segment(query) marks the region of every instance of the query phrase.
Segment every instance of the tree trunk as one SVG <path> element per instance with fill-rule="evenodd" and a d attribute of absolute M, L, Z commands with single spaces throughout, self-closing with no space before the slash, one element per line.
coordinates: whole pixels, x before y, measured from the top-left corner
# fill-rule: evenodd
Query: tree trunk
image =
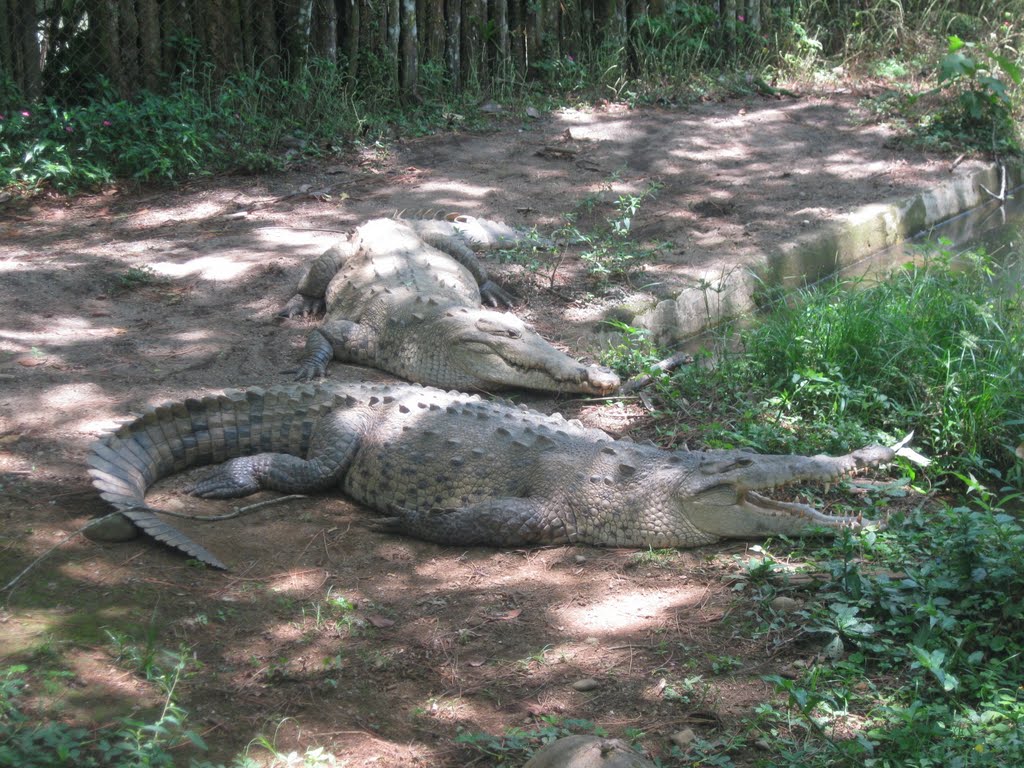
<path fill-rule="evenodd" d="M 124 73 L 121 66 L 119 52 L 119 41 L 117 4 L 108 0 L 89 0 L 88 13 L 90 20 L 90 28 L 95 27 L 97 43 L 103 63 L 103 72 L 109 79 L 117 96 L 124 96 L 126 91 Z"/>
<path fill-rule="evenodd" d="M 260 67 L 266 75 L 273 78 L 278 76 L 281 71 L 280 49 L 278 44 L 277 29 L 274 0 L 251 0 L 250 8 L 256 33 L 256 65 Z"/>
<path fill-rule="evenodd" d="M 135 10 L 134 0 L 120 0 L 118 18 L 120 57 L 121 68 L 125 89 L 121 95 L 128 96 L 134 95 L 139 84 L 138 51 L 138 21 Z"/>
<path fill-rule="evenodd" d="M 444 1 L 424 2 L 424 49 L 421 54 L 424 62 L 443 63 L 445 47 L 445 26 Z"/>
<path fill-rule="evenodd" d="M 491 69 L 496 73 L 506 72 L 509 65 L 510 48 L 509 43 L 508 8 L 506 0 L 490 0 L 489 17 L 492 21 L 493 35 L 491 39 Z"/>
<path fill-rule="evenodd" d="M 399 69 L 399 53 L 401 37 L 401 19 L 400 6 L 401 0 L 387 0 L 387 44 L 386 49 L 387 61 L 394 62 L 395 66 L 392 77 L 392 83 L 397 82 L 397 76 Z"/>
<path fill-rule="evenodd" d="M 521 76 L 525 74 L 527 66 L 526 43 L 526 0 L 512 0 L 509 15 L 509 22 L 512 53 L 516 73 Z"/>
<path fill-rule="evenodd" d="M 290 78 L 297 75 L 302 64 L 306 57 L 309 31 L 309 18 L 312 0 L 287 0 L 282 4 L 283 38 L 282 48 L 286 64 L 285 71 Z"/>
<path fill-rule="evenodd" d="M 560 4 L 559 0 L 543 0 L 541 15 L 541 49 L 545 58 L 552 60 L 557 59 L 561 52 L 561 43 L 559 26 Z"/>
<path fill-rule="evenodd" d="M 0 0 L 0 77 L 6 75 L 14 81 L 14 61 L 13 52 L 16 44 L 12 34 L 12 30 L 9 21 L 9 15 L 10 11 L 9 0 Z"/>
<path fill-rule="evenodd" d="M 486 3 L 482 0 L 462 0 L 461 68 L 461 80 L 464 87 L 478 86 L 486 77 L 481 44 L 484 27 L 486 23 Z"/>
<path fill-rule="evenodd" d="M 418 100 L 417 90 L 418 78 L 418 54 L 416 16 L 416 0 L 400 0 L 400 45 L 399 68 L 399 90 L 402 100 Z"/>
<path fill-rule="evenodd" d="M 177 74 L 183 50 L 180 43 L 187 33 L 187 17 L 184 5 L 184 0 L 165 0 L 158 3 L 160 34 L 163 42 L 161 49 L 162 72 L 170 76 Z M 89 9 L 90 25 L 94 19 L 94 15 Z"/>
<path fill-rule="evenodd" d="M 362 21 L 360 0 L 344 0 L 344 31 L 342 43 L 342 49 L 345 55 L 347 74 L 353 78 L 358 74 L 361 27 Z"/>
<path fill-rule="evenodd" d="M 457 91 L 461 89 L 461 33 L 462 11 L 462 0 L 447 0 L 446 5 L 447 26 L 446 57 L 447 70 L 451 87 Z"/>
<path fill-rule="evenodd" d="M 161 70 L 159 15 L 159 10 L 155 0 L 138 0 L 139 16 L 139 30 L 141 50 L 141 63 L 144 84 L 147 90 L 154 92 L 159 88 L 159 77 Z"/>
<path fill-rule="evenodd" d="M 736 8 L 737 4 L 737 0 L 722 0 L 722 11 L 721 20 L 722 24 L 723 44 L 722 48 L 727 61 L 731 61 L 734 59 L 736 50 L 735 45 Z"/>
<path fill-rule="evenodd" d="M 338 11 L 335 3 L 331 0 L 315 0 L 313 8 L 312 35 L 312 49 L 314 55 L 332 62 L 336 62 L 337 58 Z"/>

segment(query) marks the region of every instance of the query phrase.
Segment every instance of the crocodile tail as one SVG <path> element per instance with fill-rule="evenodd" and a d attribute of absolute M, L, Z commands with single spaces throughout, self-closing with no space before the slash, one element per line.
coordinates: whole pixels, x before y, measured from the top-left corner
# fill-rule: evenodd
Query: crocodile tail
<path fill-rule="evenodd" d="M 87 459 L 93 484 L 103 498 L 149 536 L 215 568 L 226 569 L 225 565 L 213 554 L 155 514 L 160 511 L 148 506 L 145 501 L 146 491 L 158 480 L 190 468 L 221 462 L 234 457 L 264 452 L 281 452 L 306 456 L 314 425 L 321 412 L 329 407 L 329 402 L 318 395 L 318 387 L 297 385 L 266 389 L 252 388 L 148 408 L 143 414 L 93 443 Z"/>

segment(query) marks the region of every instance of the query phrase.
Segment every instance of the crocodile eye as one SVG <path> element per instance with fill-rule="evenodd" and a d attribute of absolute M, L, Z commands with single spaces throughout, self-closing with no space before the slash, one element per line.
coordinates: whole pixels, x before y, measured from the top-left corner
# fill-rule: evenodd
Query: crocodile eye
<path fill-rule="evenodd" d="M 476 326 L 479 331 L 495 336 L 500 336 L 515 339 L 521 338 L 523 333 L 522 329 L 508 322 L 503 318 L 498 321 L 488 318 L 477 319 Z"/>

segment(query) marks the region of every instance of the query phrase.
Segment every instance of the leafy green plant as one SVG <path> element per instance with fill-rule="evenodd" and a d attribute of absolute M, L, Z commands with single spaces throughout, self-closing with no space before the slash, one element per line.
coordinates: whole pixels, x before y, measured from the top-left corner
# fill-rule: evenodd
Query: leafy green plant
<path fill-rule="evenodd" d="M 166 278 L 164 278 L 157 273 L 148 265 L 144 265 L 137 267 L 131 267 L 115 276 L 115 285 L 118 290 L 129 291 L 151 286 L 166 282 Z"/>
<path fill-rule="evenodd" d="M 631 236 L 633 222 L 645 200 L 656 193 L 660 185 L 652 183 L 639 194 L 620 194 L 613 204 L 615 213 L 606 219 L 606 228 L 597 232 L 583 232 L 576 226 L 573 217 L 567 217 L 567 224 L 558 234 L 583 247 L 580 256 L 590 274 L 602 282 L 615 279 L 623 279 L 655 256 L 659 249 L 638 245 Z"/>
<path fill-rule="evenodd" d="M 1024 317 L 1019 309 L 1024 298 L 1021 287 L 984 253 L 954 255 L 943 246 L 876 283 L 837 283 L 806 292 L 746 329 L 723 328 L 713 351 L 715 366 L 695 365 L 678 370 L 671 382 L 693 417 L 705 426 L 702 439 L 718 448 L 744 445 L 768 452 L 843 452 L 868 442 L 892 443 L 914 429 L 916 448 L 936 461 L 930 475 L 952 472 L 979 477 L 999 487 L 1022 487 L 1021 463 L 1013 450 L 1024 438 L 1024 374 L 1018 362 L 1024 332 Z"/>
<path fill-rule="evenodd" d="M 607 324 L 620 334 L 619 340 L 611 343 L 601 356 L 602 364 L 612 368 L 621 376 L 625 378 L 650 372 L 653 365 L 665 358 L 663 350 L 653 342 L 650 332 L 646 329 L 639 329 L 621 321 L 609 320 Z"/>
<path fill-rule="evenodd" d="M 954 100 L 934 117 L 937 125 L 960 132 L 965 143 L 997 153 L 1020 150 L 1019 136 L 1014 114 L 1016 110 L 1013 87 L 1022 85 L 1022 70 L 1013 60 L 989 48 L 966 42 L 954 35 L 949 38 L 949 50 L 939 65 L 938 88 L 952 95 Z"/>
<path fill-rule="evenodd" d="M 511 728 L 501 736 L 478 732 L 460 731 L 455 738 L 455 743 L 462 745 L 472 752 L 488 759 L 493 765 L 520 764 L 527 759 L 539 748 L 561 737 L 581 733 L 606 736 L 608 732 L 590 721 L 578 719 L 562 719 L 553 715 L 540 716 L 538 726 L 531 729 Z"/>
<path fill-rule="evenodd" d="M 1019 154 L 1022 148 L 1019 127 L 1021 108 L 1019 92 L 1022 81 L 1022 70 L 1019 61 L 993 47 L 966 42 L 956 35 L 948 37 L 946 53 L 937 65 L 936 85 L 917 93 L 908 85 L 898 82 L 893 90 L 874 102 L 875 109 L 907 130 L 910 143 L 947 151 L 975 151 L 994 155 Z M 1002 46 L 1012 52 L 1016 41 L 1012 36 Z"/>
<path fill-rule="evenodd" d="M 151 768 L 172 767 L 179 763 L 170 749 L 186 741 L 201 751 L 207 747 L 198 733 L 186 727 L 187 712 L 175 702 L 174 695 L 178 684 L 192 663 L 185 653 L 161 652 L 157 654 L 151 649 L 139 648 L 124 637 L 111 635 L 121 653 L 130 656 L 150 680 L 157 684 L 164 695 L 164 702 L 158 715 L 152 721 L 130 717 L 122 718 L 117 725 L 105 726 L 95 730 L 70 725 L 25 709 L 22 701 L 28 682 L 29 668 L 22 664 L 0 669 L 0 765 L 21 766 L 79 766 L 83 768 L 99 768 L 103 766 L 146 766 Z M 252 765 L 241 757 L 233 764 L 240 767 Z M 156 656 L 171 663 L 170 667 L 159 666 Z M 192 760 L 192 766 L 210 765 Z"/>
<path fill-rule="evenodd" d="M 832 560 L 834 549 L 824 553 L 820 567 L 837 574 L 857 573 L 854 590 L 849 579 L 834 579 L 819 594 L 825 608 L 812 614 L 810 627 L 845 637 L 853 650 L 841 661 L 811 666 L 796 680 L 771 675 L 767 679 L 788 698 L 785 712 L 766 705 L 759 710 L 760 727 L 774 734 L 782 751 L 800 758 L 783 764 L 834 765 L 837 759 L 857 765 L 1015 765 L 1024 758 L 1024 701 L 1020 687 L 1024 666 L 1022 595 L 1024 591 L 1024 526 L 1003 510 L 1013 496 L 998 501 L 975 484 L 968 504 L 917 511 L 882 532 L 859 537 L 857 559 Z M 852 738 L 837 742 L 827 730 L 836 713 L 852 712 L 863 725 Z M 881 570 L 864 570 L 861 564 L 870 560 L 886 566 Z M 864 687 L 865 677 L 878 682 Z"/>

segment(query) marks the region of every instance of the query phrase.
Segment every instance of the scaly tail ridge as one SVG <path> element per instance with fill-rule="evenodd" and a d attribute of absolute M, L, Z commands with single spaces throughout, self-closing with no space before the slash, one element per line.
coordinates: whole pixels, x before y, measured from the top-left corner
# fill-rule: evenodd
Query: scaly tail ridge
<path fill-rule="evenodd" d="M 147 409 L 144 413 L 93 444 L 87 459 L 93 484 L 104 499 L 147 535 L 215 568 L 226 569 L 226 565 L 216 556 L 155 514 L 160 511 L 147 506 L 145 500 L 147 489 L 162 478 L 194 467 L 221 462 L 234 457 L 265 452 L 284 452 L 305 457 L 315 424 L 321 414 L 330 408 L 330 399 L 317 401 L 317 390 L 311 386 L 292 386 L 265 390 L 256 388 L 185 400 Z"/>

